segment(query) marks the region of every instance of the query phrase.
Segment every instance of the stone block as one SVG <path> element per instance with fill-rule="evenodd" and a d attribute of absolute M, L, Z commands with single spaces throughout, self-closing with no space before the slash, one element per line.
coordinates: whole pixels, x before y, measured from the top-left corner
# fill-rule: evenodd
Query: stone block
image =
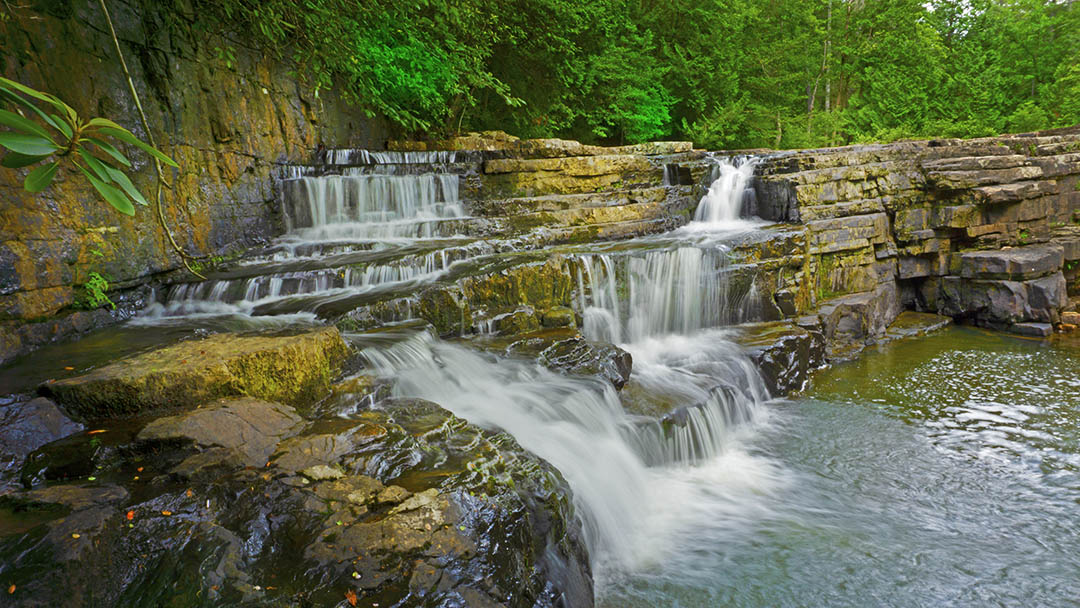
<path fill-rule="evenodd" d="M 1048 275 L 1060 271 L 1064 261 L 1062 245 L 1057 244 L 1047 244 L 1012 248 L 995 251 L 980 251 L 964 252 L 960 254 L 960 276 L 967 278 L 978 278 L 1024 280 Z"/>

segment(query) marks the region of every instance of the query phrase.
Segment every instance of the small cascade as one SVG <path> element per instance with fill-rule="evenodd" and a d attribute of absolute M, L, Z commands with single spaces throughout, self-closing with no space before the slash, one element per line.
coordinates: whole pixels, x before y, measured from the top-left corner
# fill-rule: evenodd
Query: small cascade
<path fill-rule="evenodd" d="M 695 212 L 694 221 L 713 226 L 723 226 L 738 222 L 743 211 L 746 198 L 753 193 L 748 186 L 759 159 L 752 157 L 738 157 L 734 159 L 714 158 L 714 166 L 710 177 L 711 181 L 708 192 L 702 198 Z"/>
<path fill-rule="evenodd" d="M 616 343 L 636 343 L 651 337 L 672 333 L 686 335 L 697 330 L 721 326 L 742 320 L 741 304 L 749 286 L 733 285 L 728 253 L 724 247 L 718 245 L 710 247 L 689 246 L 650 251 L 640 254 L 592 254 L 580 256 L 577 273 L 579 305 L 583 315 L 585 335 L 591 339 Z"/>
<path fill-rule="evenodd" d="M 311 240 L 350 237 L 375 239 L 396 237 L 419 238 L 438 236 L 438 221 L 464 217 L 464 210 L 458 196 L 458 176 L 427 174 L 414 176 L 353 174 L 315 177 L 302 177 L 284 183 L 285 216 L 289 232 Z"/>
<path fill-rule="evenodd" d="M 531 361 L 498 358 L 436 339 L 427 332 L 407 329 L 349 336 L 372 369 L 381 376 L 395 378 L 392 395 L 430 399 L 473 423 L 510 433 L 525 448 L 554 464 L 572 486 L 577 510 L 583 521 L 591 554 L 599 567 L 619 570 L 638 567 L 656 558 L 667 529 L 679 523 L 679 505 L 670 503 L 672 468 L 678 469 L 716 456 L 729 447 L 738 428 L 764 415 L 760 404 L 765 395 L 755 370 L 731 344 L 712 335 L 667 349 L 669 353 L 681 350 L 683 358 L 695 358 L 692 352 L 706 353 L 699 363 L 682 362 L 698 374 L 688 381 L 685 370 L 668 366 L 666 379 L 655 365 L 649 382 L 670 384 L 671 390 L 684 390 L 687 398 L 703 400 L 675 414 L 685 420 L 645 421 L 626 412 L 612 385 L 594 378 L 570 377 L 550 371 Z M 706 387 L 708 373 L 723 373 L 729 381 L 719 389 Z"/>

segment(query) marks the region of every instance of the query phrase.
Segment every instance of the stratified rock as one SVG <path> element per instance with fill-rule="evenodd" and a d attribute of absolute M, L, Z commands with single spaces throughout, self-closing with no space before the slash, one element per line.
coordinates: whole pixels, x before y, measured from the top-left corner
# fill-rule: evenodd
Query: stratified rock
<path fill-rule="evenodd" d="M 960 253 L 960 276 L 964 278 L 1001 279 L 1020 281 L 1046 276 L 1060 271 L 1064 261 L 1064 248 L 1058 244 L 1044 244 L 990 251 L 974 251 Z"/>
<path fill-rule="evenodd" d="M 217 447 L 233 452 L 241 466 L 263 466 L 280 441 L 298 433 L 303 426 L 303 421 L 291 407 L 247 397 L 221 400 L 178 415 L 160 418 L 147 425 L 136 437 L 142 441 L 180 441 L 189 442 L 202 449 Z"/>
<path fill-rule="evenodd" d="M 289 336 L 263 336 L 220 334 L 201 340 L 184 342 L 148 353 L 121 360 L 81 376 L 47 383 L 40 388 L 41 392 L 55 400 L 76 419 L 87 420 L 134 415 L 147 410 L 182 408 L 189 407 L 221 397 L 245 395 L 306 408 L 327 394 L 331 380 L 347 353 L 347 348 L 336 328 L 330 328 Z"/>
<path fill-rule="evenodd" d="M 825 342 L 822 334 L 787 322 L 773 322 L 741 326 L 737 340 L 757 367 L 771 395 L 780 396 L 803 389 L 809 380 L 811 372 L 825 364 Z"/>
<path fill-rule="evenodd" d="M 892 339 L 898 339 L 922 336 L 944 328 L 952 323 L 952 319 L 946 316 L 930 313 L 910 311 L 903 311 L 887 329 L 887 336 Z"/>
<path fill-rule="evenodd" d="M 632 356 L 626 351 L 612 344 L 585 340 L 584 338 L 577 337 L 559 341 L 543 350 L 539 355 L 538 360 L 547 367 L 571 374 L 593 376 L 598 376 L 610 382 L 617 389 L 621 389 L 629 379 L 632 371 Z"/>

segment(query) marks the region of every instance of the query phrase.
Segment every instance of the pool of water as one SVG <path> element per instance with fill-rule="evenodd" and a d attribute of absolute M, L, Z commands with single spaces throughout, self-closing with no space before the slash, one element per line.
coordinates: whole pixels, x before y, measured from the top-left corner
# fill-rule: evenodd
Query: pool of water
<path fill-rule="evenodd" d="M 683 515 L 654 560 L 633 571 L 609 576 L 598 589 L 600 606 L 991 606 L 1075 606 L 1080 594 L 1080 342 L 1029 340 L 967 328 L 953 328 L 923 339 L 901 341 L 867 351 L 859 361 L 820 372 L 806 396 L 771 403 L 768 422 L 704 466 L 662 471 L 667 478 L 684 481 L 685 493 L 671 492 L 670 507 Z"/>

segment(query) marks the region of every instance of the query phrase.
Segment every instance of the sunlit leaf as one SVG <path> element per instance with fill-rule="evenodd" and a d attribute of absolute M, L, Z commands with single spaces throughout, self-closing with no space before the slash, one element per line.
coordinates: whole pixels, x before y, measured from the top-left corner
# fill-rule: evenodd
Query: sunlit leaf
<path fill-rule="evenodd" d="M 130 216 L 134 216 L 135 210 L 133 204 L 121 190 L 102 181 L 85 168 L 80 166 L 79 168 L 102 197 L 115 208 L 122 213 Z"/>
<path fill-rule="evenodd" d="M 36 123 L 16 113 L 6 110 L 0 109 L 0 124 L 8 126 L 18 131 L 29 134 L 37 135 L 53 142 L 51 134 L 47 130 Z"/>
<path fill-rule="evenodd" d="M 29 166 L 48 158 L 52 154 L 38 155 L 27 155 L 14 152 L 8 152 L 0 162 L 0 166 L 14 169 Z"/>
<path fill-rule="evenodd" d="M 5 147 L 14 152 L 27 155 L 46 155 L 57 151 L 59 147 L 47 139 L 34 135 L 24 135 L 15 133 L 5 132 L 0 134 L 0 146 Z"/>
<path fill-rule="evenodd" d="M 28 174 L 24 182 L 24 189 L 29 192 L 36 193 L 45 189 L 50 185 L 56 174 L 59 166 L 59 162 L 54 162 L 43 165 L 35 169 Z"/>

